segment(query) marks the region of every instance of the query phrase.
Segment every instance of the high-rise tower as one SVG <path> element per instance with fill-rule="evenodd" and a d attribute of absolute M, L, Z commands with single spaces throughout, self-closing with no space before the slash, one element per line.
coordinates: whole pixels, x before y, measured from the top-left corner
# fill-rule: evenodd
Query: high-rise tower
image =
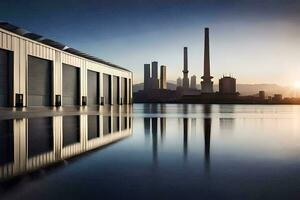
<path fill-rule="evenodd" d="M 213 83 L 211 79 L 213 78 L 210 74 L 210 63 L 209 46 L 209 28 L 205 28 L 205 33 L 204 50 L 204 74 L 201 78 L 204 80 L 202 81 L 201 82 L 201 88 L 203 93 L 212 93 L 213 91 Z"/>
<path fill-rule="evenodd" d="M 144 64 L 144 90 L 149 90 L 151 86 L 150 79 L 151 81 L 150 72 L 150 64 Z"/>
<path fill-rule="evenodd" d="M 160 89 L 167 89 L 166 73 L 166 67 L 165 65 L 161 65 L 160 72 Z"/>
<path fill-rule="evenodd" d="M 184 47 L 184 62 L 183 77 L 183 87 L 184 89 L 188 89 L 189 88 L 189 84 L 188 71 L 188 51 L 187 47 Z"/>
<path fill-rule="evenodd" d="M 152 89 L 159 89 L 159 85 L 158 72 L 158 63 L 157 61 L 153 61 L 152 64 L 152 79 L 151 77 L 152 83 Z"/>

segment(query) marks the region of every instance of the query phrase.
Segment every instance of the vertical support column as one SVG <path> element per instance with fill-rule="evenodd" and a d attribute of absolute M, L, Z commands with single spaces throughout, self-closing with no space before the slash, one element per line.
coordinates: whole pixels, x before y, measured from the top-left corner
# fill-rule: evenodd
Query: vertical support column
<path fill-rule="evenodd" d="M 103 126 L 104 128 L 103 123 L 103 115 L 99 115 L 99 127 L 100 125 L 99 132 L 99 137 L 102 138 L 103 136 Z"/>
<path fill-rule="evenodd" d="M 24 119 L 20 122 L 20 126 L 19 139 L 20 140 L 19 147 L 19 152 L 18 152 L 20 156 L 20 161 L 19 159 L 20 165 L 20 171 L 25 171 L 27 167 L 26 165 L 27 161 L 27 151 L 28 143 L 27 139 L 28 131 L 28 119 Z"/>
<path fill-rule="evenodd" d="M 103 78 L 103 73 L 99 72 L 98 83 L 99 84 L 98 87 L 98 94 L 99 92 L 98 101 L 101 106 L 101 100 L 103 96 L 103 80 L 102 82 Z"/>
<path fill-rule="evenodd" d="M 127 77 L 126 79 L 127 89 L 126 87 L 127 93 L 127 98 L 126 96 L 127 100 L 127 105 L 130 104 L 130 96 L 129 91 L 130 93 L 129 86 L 129 79 L 131 79 Z"/>
<path fill-rule="evenodd" d="M 62 100 L 62 94 L 63 93 L 62 88 L 63 79 L 62 74 L 62 57 L 61 59 L 62 53 L 58 51 L 55 51 L 55 56 L 53 66 L 53 100 L 53 104 L 56 105 L 56 95 L 60 95 Z M 61 100 L 61 105 L 62 103 L 62 101 Z"/>
<path fill-rule="evenodd" d="M 111 84 L 110 91 L 111 89 L 110 93 L 111 91 L 111 105 L 113 105 L 114 96 L 113 92 L 114 88 L 114 84 L 113 81 L 114 83 L 113 79 L 113 75 L 111 73 L 110 77 L 111 81 L 110 79 Z"/>
<path fill-rule="evenodd" d="M 63 130 L 62 123 L 63 117 L 61 116 L 57 116 L 53 117 L 53 141 L 54 139 L 53 147 L 54 151 L 55 159 L 60 160 L 62 156 L 62 151 L 61 153 L 62 147 Z"/>
<path fill-rule="evenodd" d="M 118 104 L 121 105 L 123 104 L 124 100 L 122 94 L 122 88 L 123 90 L 122 85 L 122 77 L 120 76 L 118 76 L 119 82 L 119 95 Z"/>
<path fill-rule="evenodd" d="M 86 63 L 85 61 L 81 61 L 80 74 L 80 105 L 82 105 L 82 98 L 83 96 L 87 96 L 87 72 Z"/>
<path fill-rule="evenodd" d="M 20 93 L 20 81 L 21 76 L 20 71 L 21 62 L 20 55 L 21 57 L 20 48 L 20 39 L 14 37 L 12 41 L 13 59 L 13 90 L 11 96 L 12 94 L 12 103 L 14 107 L 16 104 L 16 94 L 19 93 Z"/>
<path fill-rule="evenodd" d="M 87 128 L 88 129 L 87 123 L 88 123 L 87 121 L 88 119 L 87 115 L 80 115 L 80 139 L 81 147 L 81 151 L 84 151 L 86 148 L 88 138 L 87 136 L 88 132 Z"/>

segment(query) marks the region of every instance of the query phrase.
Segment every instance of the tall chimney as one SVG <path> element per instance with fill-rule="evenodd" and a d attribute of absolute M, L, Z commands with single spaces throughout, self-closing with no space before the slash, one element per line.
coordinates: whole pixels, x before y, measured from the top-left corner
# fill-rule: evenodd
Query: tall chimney
<path fill-rule="evenodd" d="M 201 85 L 202 93 L 212 93 L 213 91 L 213 83 L 211 79 L 213 78 L 210 74 L 210 61 L 209 44 L 209 28 L 205 28 L 205 32 L 204 47 L 204 74 L 201 78 L 204 80 L 202 82 L 201 80 Z"/>
<path fill-rule="evenodd" d="M 183 88 L 187 89 L 189 88 L 189 84 L 188 71 L 188 51 L 187 47 L 184 47 L 184 62 L 183 77 Z"/>

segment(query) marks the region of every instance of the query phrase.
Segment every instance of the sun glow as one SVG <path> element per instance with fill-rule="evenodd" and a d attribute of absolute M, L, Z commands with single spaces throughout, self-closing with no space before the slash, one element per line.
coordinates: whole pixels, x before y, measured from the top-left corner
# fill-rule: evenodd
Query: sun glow
<path fill-rule="evenodd" d="M 294 82 L 294 86 L 296 89 L 300 89 L 300 81 L 299 80 Z"/>

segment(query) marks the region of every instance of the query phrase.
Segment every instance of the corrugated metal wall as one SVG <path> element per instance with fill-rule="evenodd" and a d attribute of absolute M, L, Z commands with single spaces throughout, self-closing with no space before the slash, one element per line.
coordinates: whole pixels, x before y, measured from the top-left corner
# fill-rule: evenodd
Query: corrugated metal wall
<path fill-rule="evenodd" d="M 104 74 L 114 76 L 127 78 L 128 80 L 132 79 L 132 73 L 128 71 L 123 70 L 77 56 L 54 48 L 7 31 L 0 28 L 0 49 L 8 50 L 13 53 L 12 60 L 13 58 L 13 71 L 12 69 L 13 77 L 13 91 L 10 97 L 12 100 L 12 105 L 16 104 L 15 93 L 24 94 L 24 106 L 28 106 L 27 100 L 29 93 L 29 83 L 30 81 L 28 64 L 29 56 L 32 56 L 52 62 L 52 87 L 50 92 L 51 100 L 50 104 L 55 106 L 55 95 L 63 95 L 63 70 L 62 65 L 67 64 L 80 68 L 80 96 L 87 96 L 88 90 L 88 70 L 94 71 L 99 73 L 99 79 L 104 80 Z M 104 85 L 100 83 L 99 92 L 100 97 L 104 96 Z M 131 98 L 131 92 L 128 98 Z M 80 105 L 82 103 L 80 97 Z M 42 104 L 48 104 L 48 102 Z M 109 88 L 112 90 L 113 87 Z"/>

